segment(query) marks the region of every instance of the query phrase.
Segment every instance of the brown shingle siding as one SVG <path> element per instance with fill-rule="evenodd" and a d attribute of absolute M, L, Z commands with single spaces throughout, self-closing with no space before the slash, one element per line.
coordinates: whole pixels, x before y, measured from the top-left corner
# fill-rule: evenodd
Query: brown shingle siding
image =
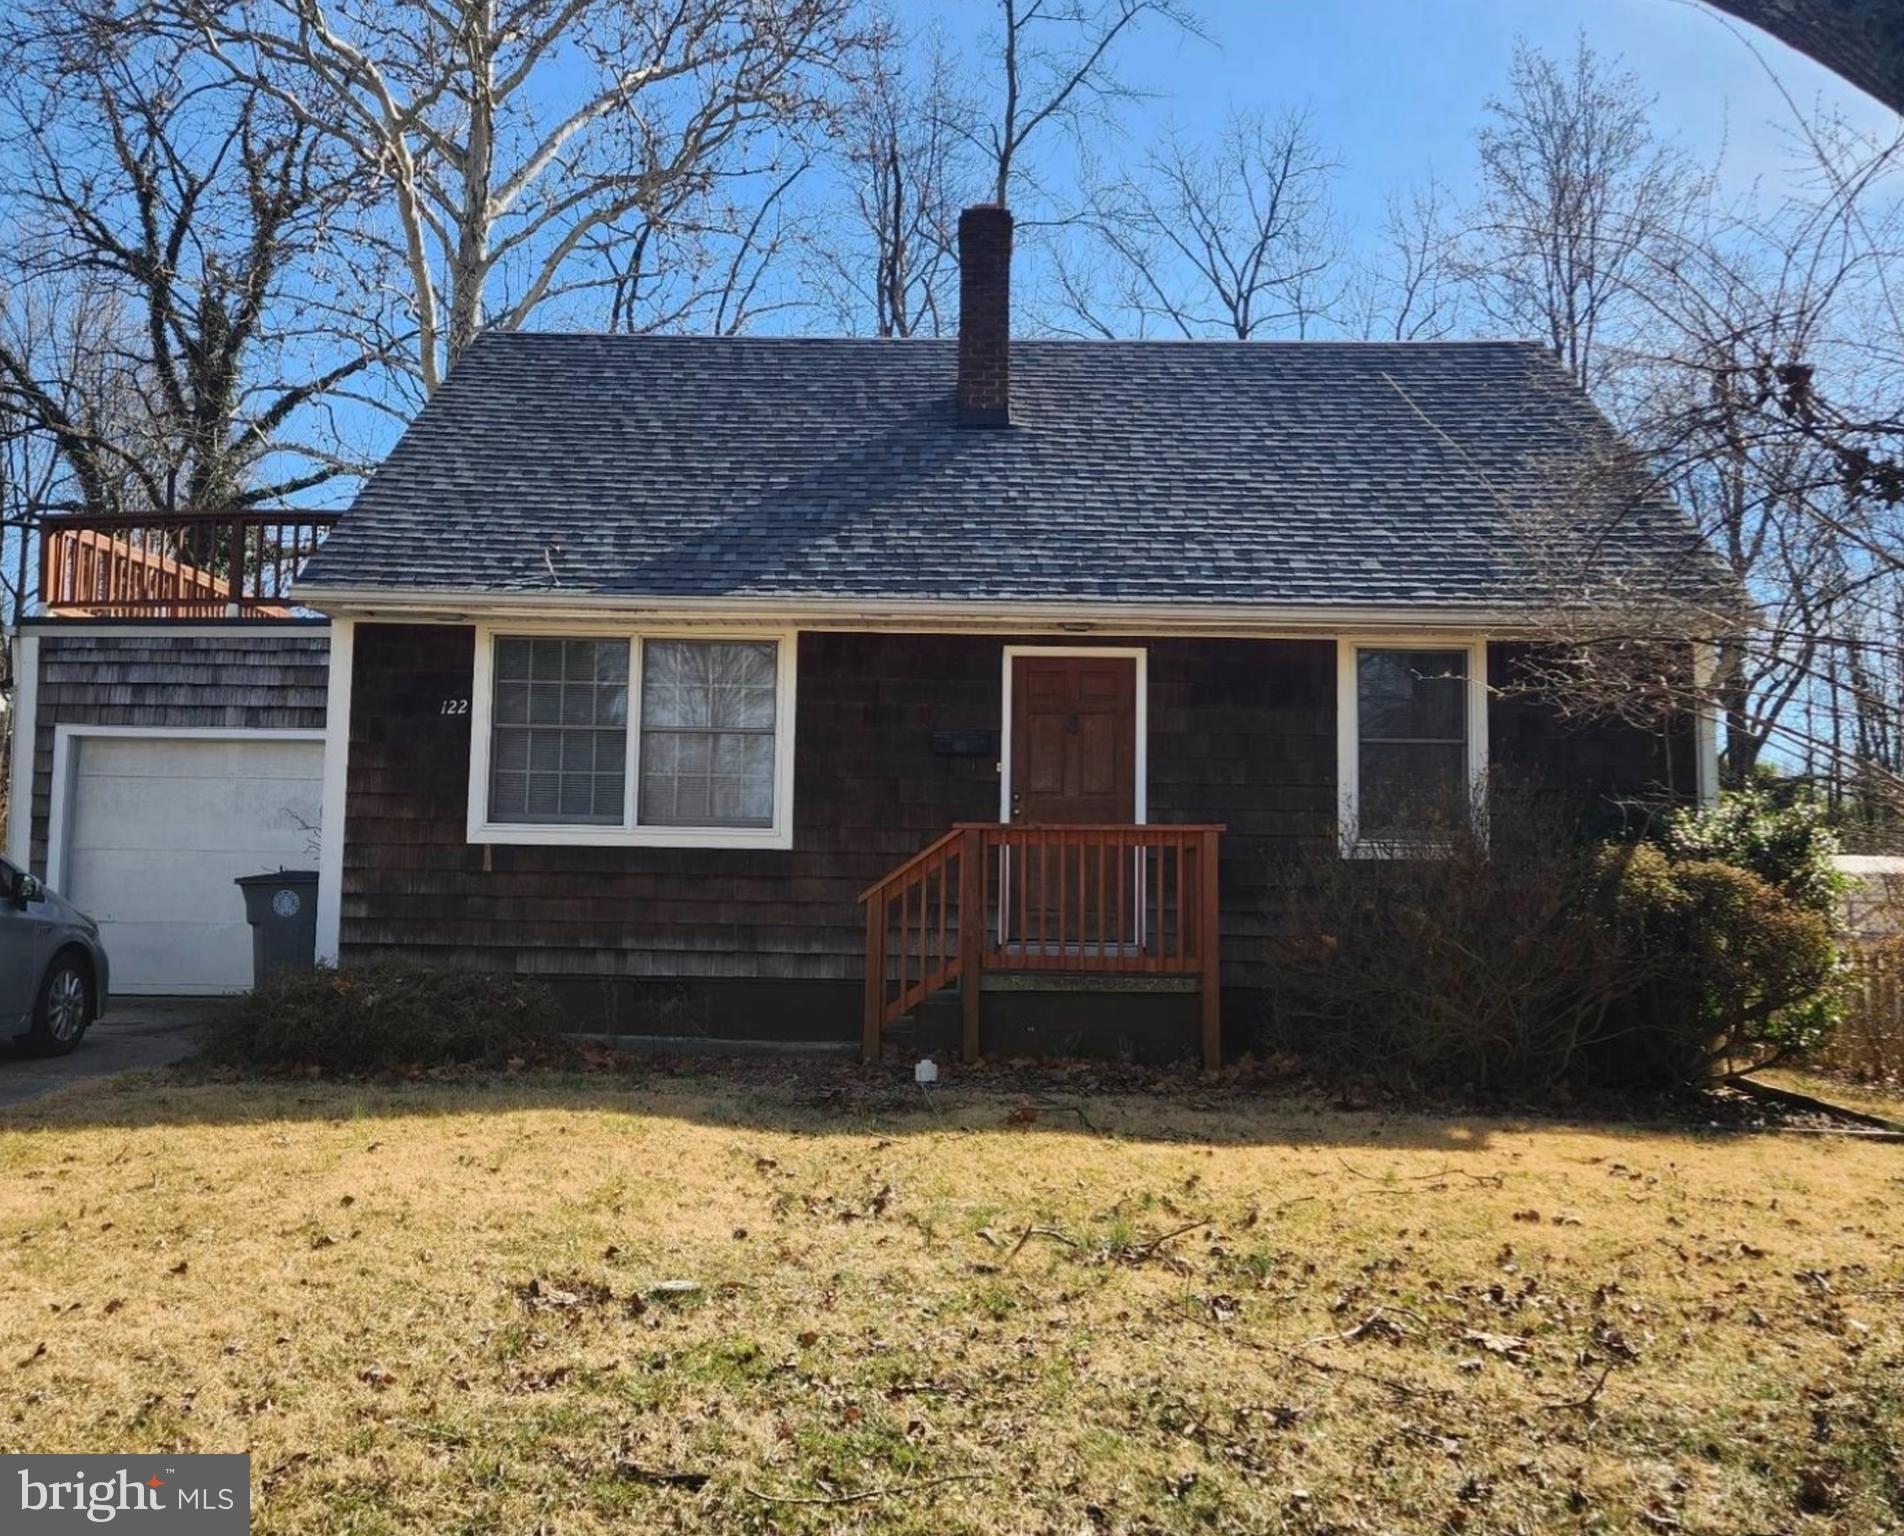
<path fill-rule="evenodd" d="M 474 631 L 461 627 L 363 625 L 357 629 L 343 937 L 347 959 L 385 950 L 442 956 L 490 944 L 519 968 L 563 975 L 858 980 L 864 932 L 857 894 L 956 821 L 996 819 L 999 795 L 995 756 L 950 756 L 933 750 L 935 733 L 999 731 L 1003 650 L 1010 637 L 807 634 L 800 636 L 793 850 L 494 846 L 485 873 L 482 849 L 464 844 L 469 721 L 413 715 L 418 671 L 441 693 L 467 692 Z M 1327 834 L 1333 803 L 1333 652 L 1328 642 L 1104 639 L 1104 645 L 1149 645 L 1151 694 L 1150 784 L 1152 820 L 1229 820 L 1233 829 L 1225 892 L 1238 945 L 1260 930 L 1260 848 L 1281 838 Z M 1259 975 L 1260 961 L 1235 948 L 1232 968 L 1239 981 Z"/>
<path fill-rule="evenodd" d="M 470 721 L 429 713 L 435 697 L 468 692 L 474 631 L 466 627 L 358 625 L 342 933 L 346 960 L 391 952 L 566 977 L 858 982 L 864 934 L 858 893 L 959 820 L 993 821 L 998 811 L 996 756 L 951 756 L 934 751 L 934 733 L 999 731 L 1003 636 L 804 633 L 799 639 L 793 849 L 757 850 L 496 845 L 485 853 L 464 841 Z M 1263 988 L 1272 982 L 1265 940 L 1277 921 L 1271 879 L 1278 851 L 1335 837 L 1335 642 L 1093 637 L 1092 644 L 1147 647 L 1149 683 L 1149 819 L 1227 824 L 1222 871 L 1226 986 Z M 1608 780 L 1638 791 L 1661 753 L 1642 733 L 1623 728 L 1568 733 L 1530 701 L 1498 701 L 1490 713 L 1505 756 L 1582 782 Z"/>

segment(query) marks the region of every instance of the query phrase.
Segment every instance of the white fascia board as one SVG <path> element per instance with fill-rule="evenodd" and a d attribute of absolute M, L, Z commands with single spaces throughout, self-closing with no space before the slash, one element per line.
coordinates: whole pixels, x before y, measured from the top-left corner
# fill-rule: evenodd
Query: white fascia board
<path fill-rule="evenodd" d="M 1347 630 L 1446 628 L 1497 633 L 1536 633 L 1540 625 L 1528 611 L 1465 605 L 1370 606 L 1223 604 L 1202 602 L 968 601 L 950 599 L 782 598 L 628 598 L 558 591 L 515 593 L 476 591 L 400 592 L 337 588 L 300 591 L 300 599 L 355 618 L 460 622 L 528 615 L 677 624 L 742 624 L 822 630 L 1045 632 L 1112 635 L 1161 632 L 1243 635 L 1330 635 Z"/>

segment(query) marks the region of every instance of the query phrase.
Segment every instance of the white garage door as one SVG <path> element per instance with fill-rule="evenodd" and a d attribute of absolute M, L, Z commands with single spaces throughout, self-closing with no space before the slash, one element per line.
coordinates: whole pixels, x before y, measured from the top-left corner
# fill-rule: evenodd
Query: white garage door
<path fill-rule="evenodd" d="M 100 923 L 115 992 L 157 994 L 222 992 L 250 985 L 251 936 L 235 877 L 285 868 L 315 869 L 323 743 L 315 739 L 120 737 L 74 737 L 60 884 L 63 894 Z"/>

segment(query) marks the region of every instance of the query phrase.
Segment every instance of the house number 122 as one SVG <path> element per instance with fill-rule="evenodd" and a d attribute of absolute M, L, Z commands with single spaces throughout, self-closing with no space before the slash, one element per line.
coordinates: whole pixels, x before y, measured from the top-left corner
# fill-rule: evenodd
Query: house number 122
<path fill-rule="evenodd" d="M 469 711 L 469 698 L 444 698 L 441 702 L 439 713 L 444 716 L 459 715 L 466 715 Z"/>

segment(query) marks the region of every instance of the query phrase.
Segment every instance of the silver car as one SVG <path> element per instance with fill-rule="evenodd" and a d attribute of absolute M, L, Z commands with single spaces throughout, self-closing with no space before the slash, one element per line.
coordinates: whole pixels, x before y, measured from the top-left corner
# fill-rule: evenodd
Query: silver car
<path fill-rule="evenodd" d="M 12 1034 L 20 1047 L 35 1055 L 60 1055 L 75 1049 L 86 1029 L 103 1010 L 108 996 L 109 968 L 96 923 L 31 875 L 0 859 L 0 1039 Z"/>

